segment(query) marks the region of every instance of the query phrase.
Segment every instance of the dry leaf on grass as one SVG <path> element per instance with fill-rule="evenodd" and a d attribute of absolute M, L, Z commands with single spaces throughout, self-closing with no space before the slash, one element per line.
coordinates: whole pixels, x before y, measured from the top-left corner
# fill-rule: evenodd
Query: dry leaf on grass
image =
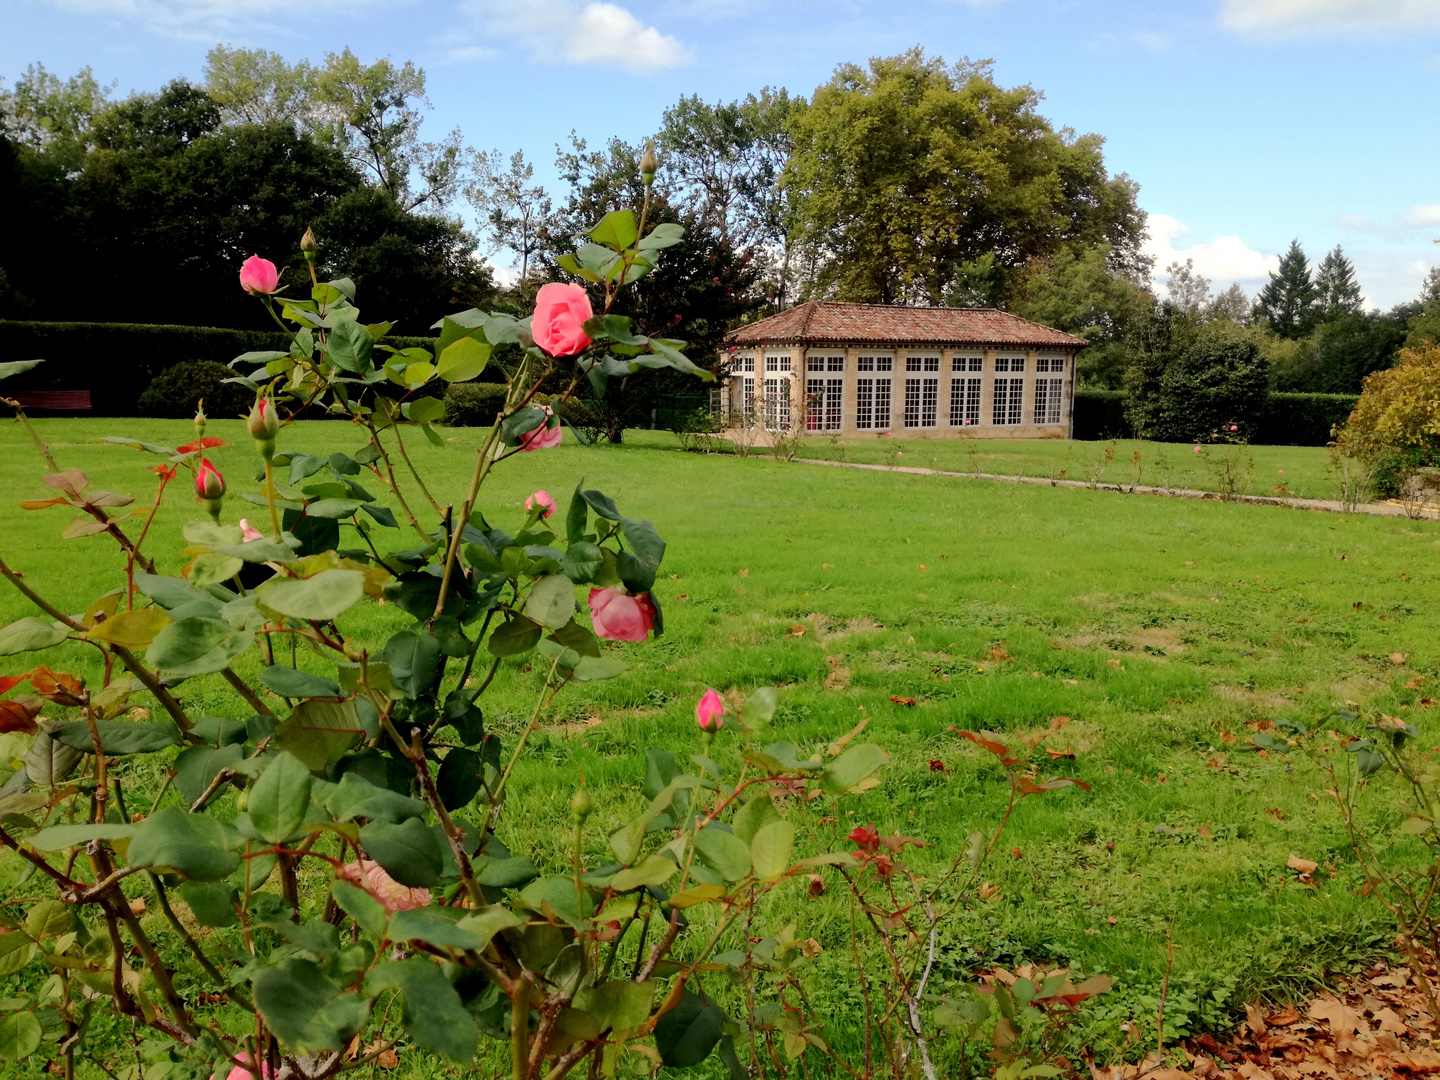
<path fill-rule="evenodd" d="M 1318 867 L 1318 863 L 1310 860 L 1303 859 L 1293 854 L 1291 854 L 1287 860 L 1286 865 L 1303 876 L 1312 874 Z"/>

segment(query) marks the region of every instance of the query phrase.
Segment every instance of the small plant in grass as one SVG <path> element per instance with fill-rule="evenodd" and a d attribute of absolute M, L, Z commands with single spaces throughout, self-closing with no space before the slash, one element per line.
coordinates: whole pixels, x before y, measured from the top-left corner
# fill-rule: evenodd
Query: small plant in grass
<path fill-rule="evenodd" d="M 1116 451 L 1116 442 L 1112 440 L 1104 446 L 1102 456 L 1089 462 L 1087 481 L 1092 490 L 1097 489 L 1113 462 Z"/>
<path fill-rule="evenodd" d="M 80 1062 L 173 1079 L 328 1080 L 405 1053 L 469 1064 L 491 1039 L 513 1080 L 559 1080 L 575 1069 L 606 1076 L 694 1066 L 716 1054 L 732 1076 L 801 1071 L 839 1057 L 827 1025 L 788 978 L 807 957 L 798 893 L 826 877 L 853 897 L 855 963 L 871 1004 L 866 1055 L 843 1066 L 854 1077 L 936 1075 L 928 1049 L 945 1015 L 933 999 L 936 926 L 958 904 L 1004 827 L 980 833 L 935 881 L 911 876 L 901 858 L 913 839 L 804 832 L 813 812 L 838 822 L 840 803 L 877 786 L 888 754 L 855 731 L 816 754 L 760 739 L 778 710 L 775 690 L 763 686 L 731 711 L 713 690 L 696 705 L 699 749 L 685 761 L 661 750 L 648 753 L 643 808 L 597 831 L 597 812 L 615 813 L 625 791 L 578 786 L 558 850 L 542 849 L 546 826 L 511 795 L 511 778 L 523 754 L 551 761 L 559 745 L 538 732 L 566 687 L 621 673 L 620 642 L 642 642 L 664 629 L 655 582 L 667 546 L 651 522 L 630 518 L 605 493 L 577 484 L 565 507 L 540 489 L 508 521 L 487 501 L 487 480 L 505 459 L 558 446 L 574 390 L 657 366 L 700 375 L 676 341 L 644 335 L 609 310 L 620 288 L 646 273 L 682 234 L 671 224 L 646 232 L 646 210 L 609 213 L 559 266 L 594 286 L 600 314 L 580 285 L 544 285 L 529 320 L 471 310 L 441 320 L 434 349 L 386 346 L 387 323 L 362 324 L 352 282 L 315 277 L 313 238 L 302 239 L 311 281 L 282 289 L 273 263 L 247 259 L 240 282 L 292 336 L 289 350 L 239 356 L 258 468 L 245 519 L 230 525 L 236 483 L 205 458 L 218 444 L 197 415 L 194 439 L 176 447 L 120 436 L 108 441 L 155 455 L 153 499 L 95 489 L 81 469 L 63 468 L 12 400 L 45 463 L 48 495 L 26 509 L 68 508 L 77 576 L 96 585 L 83 611 L 68 611 L 47 599 L 45 584 L 0 562 L 0 572 L 38 611 L 0 629 L 0 655 L 14 657 L 78 643 L 100 661 L 90 680 L 42 661 L 0 680 L 0 731 L 24 766 L 0 790 L 0 844 L 24 891 L 0 907 L 0 978 L 13 976 L 0 1017 L 0 1057 L 18 1061 L 44 1051 L 69 1080 Z M 405 437 L 438 441 L 439 383 L 476 379 L 502 343 L 520 353 L 459 498 L 434 490 L 406 450 Z M 504 741 L 481 701 L 506 660 L 533 666 L 535 704 Z M 290 445 L 296 416 L 348 417 L 360 447 L 321 456 Z M 206 513 L 185 525 L 183 553 L 156 551 L 150 536 L 158 508 L 188 484 Z M 1077 782 L 1048 780 L 990 736 L 965 736 L 1000 757 L 1016 801 Z M 410 620 L 385 640 L 368 640 L 353 613 L 381 600 Z M 129 1025 L 128 1043 L 97 1035 L 100 1015 Z M 102 542 L 119 556 L 107 574 L 93 557 Z M 513 852 L 500 839 L 501 823 L 528 846 Z M 0 378 L 33 365 L 0 365 Z"/>
<path fill-rule="evenodd" d="M 1249 491 L 1254 476 L 1255 462 L 1249 455 L 1247 439 L 1239 423 L 1228 423 L 1212 432 L 1205 443 L 1196 446 L 1193 452 L 1201 459 L 1211 476 L 1213 488 L 1229 501 L 1241 501 Z"/>

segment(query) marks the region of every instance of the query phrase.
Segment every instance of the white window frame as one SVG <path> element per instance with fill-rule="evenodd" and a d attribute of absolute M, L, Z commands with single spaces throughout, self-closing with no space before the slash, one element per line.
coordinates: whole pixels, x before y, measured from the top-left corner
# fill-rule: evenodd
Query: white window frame
<path fill-rule="evenodd" d="M 837 373 L 843 376 L 845 358 L 843 354 L 820 353 L 807 355 L 806 397 L 807 401 L 806 430 L 813 432 L 834 432 L 842 430 L 844 382 L 842 378 L 824 378 L 821 373 Z"/>
<path fill-rule="evenodd" d="M 893 354 L 866 353 L 857 358 L 857 372 L 866 374 L 856 379 L 857 429 L 867 431 L 889 431 L 892 427 L 892 385 L 894 361 Z"/>
<path fill-rule="evenodd" d="M 965 375 L 951 377 L 950 427 L 978 427 L 981 422 L 982 379 L 978 376 Z"/>
<path fill-rule="evenodd" d="M 1020 426 L 1023 422 L 1024 392 L 1024 377 L 1001 377 L 994 379 L 992 391 L 992 423 L 996 426 Z"/>
<path fill-rule="evenodd" d="M 792 379 L 787 374 L 767 375 L 764 380 L 763 422 L 765 430 L 775 432 L 790 432 L 792 423 L 791 396 Z"/>
<path fill-rule="evenodd" d="M 1033 402 L 1034 400 L 1033 421 L 1037 425 L 1057 426 L 1061 421 L 1064 379 L 1058 378 L 1038 378 L 1034 380 Z"/>

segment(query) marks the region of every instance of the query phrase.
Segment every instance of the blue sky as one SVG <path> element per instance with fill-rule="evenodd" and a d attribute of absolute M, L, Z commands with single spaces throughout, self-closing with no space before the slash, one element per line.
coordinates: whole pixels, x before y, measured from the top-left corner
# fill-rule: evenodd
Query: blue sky
<path fill-rule="evenodd" d="M 1044 93 L 1043 112 L 1054 124 L 1105 135 L 1107 164 L 1139 181 L 1160 269 L 1172 258 L 1191 256 L 1218 290 L 1237 280 L 1253 295 L 1278 252 L 1297 236 L 1314 260 L 1338 242 L 1352 256 L 1370 303 L 1383 308 L 1414 297 L 1429 266 L 1440 261 L 1440 155 L 1435 104 L 1440 82 L 1440 0 L 615 0 L 0 0 L 0 77 L 8 82 L 36 60 L 63 77 L 88 64 L 121 93 L 154 88 L 173 76 L 199 79 L 206 51 L 216 43 L 271 49 L 293 60 L 350 47 L 362 58 L 412 59 L 428 71 L 432 138 L 457 125 L 476 149 L 523 150 L 548 175 L 555 148 L 573 130 L 597 143 L 612 134 L 634 139 L 653 131 L 662 110 L 682 94 L 729 100 L 769 84 L 807 95 L 841 62 L 894 53 L 916 44 L 946 58 L 991 58 L 1002 85 L 1028 83 Z"/>

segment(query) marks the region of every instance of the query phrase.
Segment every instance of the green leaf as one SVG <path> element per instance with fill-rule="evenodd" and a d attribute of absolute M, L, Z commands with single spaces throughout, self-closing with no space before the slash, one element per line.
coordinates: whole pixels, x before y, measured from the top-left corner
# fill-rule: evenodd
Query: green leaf
<path fill-rule="evenodd" d="M 748 730 L 760 730 L 767 726 L 772 720 L 778 705 L 778 692 L 774 686 L 763 686 L 756 689 L 745 702 L 741 712 L 742 721 Z"/>
<path fill-rule="evenodd" d="M 248 808 L 252 825 L 261 838 L 278 845 L 293 834 L 304 821 L 310 802 L 311 780 L 310 770 L 300 759 L 289 753 L 283 752 L 276 755 L 260 775 L 250 794 Z"/>
<path fill-rule="evenodd" d="M 221 825 L 205 815 L 191 815 L 177 807 L 166 807 L 156 812 L 137 825 L 127 851 L 127 864 L 136 867 L 166 867 L 192 880 L 215 881 L 231 874 L 240 863 L 239 856 L 225 848 L 225 835 Z"/>
<path fill-rule="evenodd" d="M 428 689 L 438 673 L 441 648 L 439 640 L 432 635 L 422 631 L 406 630 L 391 637 L 382 654 L 382 659 L 389 664 L 392 682 L 410 698 L 418 698 Z"/>
<path fill-rule="evenodd" d="M 593 987 L 584 987 L 575 995 L 574 1004 L 576 1008 L 590 1014 L 602 1031 L 630 1032 L 639 1027 L 648 1018 L 653 1001 L 654 983 L 648 982 L 617 981 L 605 982 Z"/>
<path fill-rule="evenodd" d="M 296 670 L 290 667 L 276 665 L 262 669 L 259 680 L 268 688 L 279 695 L 290 698 L 343 697 L 340 686 L 330 679 Z"/>
<path fill-rule="evenodd" d="M 102 751 L 107 754 L 119 755 L 151 752 L 181 743 L 181 733 L 175 724 L 167 722 L 96 721 Z M 51 730 L 51 737 L 64 744 L 87 753 L 94 753 L 94 743 L 87 722 L 73 721 L 61 724 Z"/>
<path fill-rule="evenodd" d="M 174 785 L 188 805 L 198 800 L 221 770 L 235 766 L 245 755 L 244 747 L 239 743 L 232 743 L 220 748 L 209 745 L 195 745 L 182 750 L 173 763 L 172 768 L 175 774 Z"/>
<path fill-rule="evenodd" d="M 311 699 L 303 701 L 275 728 L 273 742 L 276 748 L 294 754 L 311 772 L 322 773 L 369 735 L 361 720 L 354 701 L 332 702 Z"/>
<path fill-rule="evenodd" d="M 620 251 L 635 243 L 638 233 L 635 216 L 632 210 L 625 209 L 607 213 L 589 234 L 596 243 L 615 251 Z"/>
<path fill-rule="evenodd" d="M 716 1005 L 706 1003 L 686 989 L 677 1005 L 657 1019 L 654 1031 L 656 1045 L 664 1065 L 673 1068 L 688 1068 L 699 1064 L 707 1058 L 723 1034 L 724 1014 Z"/>
<path fill-rule="evenodd" d="M 274 577 L 256 590 L 259 602 L 267 608 L 282 615 L 304 620 L 323 621 L 333 620 L 364 599 L 365 573 L 356 570 L 330 569 L 304 579 Z"/>
<path fill-rule="evenodd" d="M 424 803 L 374 783 L 357 772 L 349 770 L 325 797 L 324 805 L 337 821 L 347 821 L 360 818 L 397 824 L 411 818 L 423 818 L 427 809 Z"/>
<path fill-rule="evenodd" d="M 133 835 L 135 827 L 131 825 L 105 823 L 101 824 L 55 825 L 41 830 L 32 835 L 26 842 L 40 852 L 50 852 L 83 845 L 92 840 L 111 840 L 127 838 Z"/>
<path fill-rule="evenodd" d="M 446 854 L 434 832 L 419 819 L 411 818 L 399 824 L 373 822 L 360 830 L 361 844 L 372 859 L 402 886 L 428 888 L 439 884 Z"/>
<path fill-rule="evenodd" d="M 71 913 L 68 905 L 59 900 L 47 900 L 34 904 L 27 913 L 23 926 L 26 933 L 37 942 L 59 936 L 71 927 Z"/>
<path fill-rule="evenodd" d="M 364 890 L 346 881 L 336 880 L 331 882 L 331 893 L 337 905 L 354 919 L 363 932 L 373 937 L 384 938 L 388 923 L 387 912 L 383 905 Z"/>
<path fill-rule="evenodd" d="M 523 925 L 524 920 L 508 908 L 493 905 L 477 913 L 468 915 L 460 920 L 458 925 L 483 943 L 476 948 L 482 949 L 501 930 L 512 928 Z"/>
<path fill-rule="evenodd" d="M 40 359 L 25 361 L 16 361 L 0 363 L 0 380 L 32 369 L 44 361 Z"/>
<path fill-rule="evenodd" d="M 408 941 L 417 940 L 441 947 L 463 949 L 483 949 L 486 943 L 477 936 L 435 910 L 423 908 L 396 912 L 390 917 L 387 936 L 394 941 Z"/>
<path fill-rule="evenodd" d="M 56 741 L 46 732 L 42 730 L 34 738 L 23 759 L 25 772 L 32 784 L 41 785 L 52 785 L 60 783 L 71 774 L 83 756 L 80 751 Z"/>
<path fill-rule="evenodd" d="M 697 854 L 704 864 L 717 872 L 728 882 L 738 882 L 750 873 L 751 851 L 749 845 L 731 831 L 711 825 L 697 833 L 694 841 Z"/>
<path fill-rule="evenodd" d="M 68 631 L 50 619 L 31 615 L 0 628 L 0 655 L 13 655 L 17 653 L 45 649 L 64 641 L 68 635 Z"/>
<path fill-rule="evenodd" d="M 17 1011 L 0 1019 L 0 1058 L 17 1061 L 28 1057 L 38 1049 L 42 1040 L 42 1026 L 33 1011 Z"/>
<path fill-rule="evenodd" d="M 502 624 L 493 631 L 487 643 L 487 649 L 493 656 L 502 657 L 520 654 L 534 648 L 542 636 L 543 628 L 540 624 L 525 616 L 519 615 Z"/>
<path fill-rule="evenodd" d="M 178 889 L 180 898 L 189 907 L 197 922 L 203 926 L 218 928 L 233 925 L 238 922 L 237 906 L 239 902 L 238 893 L 234 886 L 224 882 L 207 883 L 197 882 L 186 882 Z"/>
<path fill-rule="evenodd" d="M 339 990 L 313 961 L 299 958 L 292 958 L 276 966 L 264 968 L 255 978 L 253 984 L 255 1004 L 276 1036 L 293 1049 L 303 1052 L 341 1049 L 347 1034 L 323 1013 L 340 996 Z"/>
<path fill-rule="evenodd" d="M 528 857 L 522 856 L 500 859 L 492 859 L 482 867 L 477 869 L 476 880 L 482 885 L 493 888 L 512 888 L 520 886 L 538 876 L 538 871 Z"/>
<path fill-rule="evenodd" d="M 196 616 L 182 619 L 162 629 L 147 651 L 146 658 L 150 665 L 169 675 L 188 677 L 221 671 L 237 656 L 246 651 L 254 641 L 253 631 L 235 629 L 221 619 Z"/>
<path fill-rule="evenodd" d="M 363 500 L 331 497 L 317 499 L 305 504 L 304 511 L 306 517 L 333 520 L 349 518 L 364 505 Z"/>
<path fill-rule="evenodd" d="M 548 574 L 537 579 L 527 599 L 524 613 L 536 622 L 556 630 L 570 622 L 577 609 L 573 582 L 564 574 Z"/>
<path fill-rule="evenodd" d="M 468 381 L 478 376 L 487 365 L 491 352 L 491 346 L 472 337 L 463 337 L 447 346 L 439 355 L 436 366 L 439 377 L 451 383 Z"/>
<path fill-rule="evenodd" d="M 608 520 L 618 522 L 622 519 L 612 499 L 597 490 L 589 489 L 580 492 L 582 498 L 599 516 Z"/>
<path fill-rule="evenodd" d="M 888 763 L 889 756 L 878 744 L 866 744 L 851 745 L 837 758 L 826 765 L 820 776 L 821 787 L 829 793 L 836 795 L 865 790 L 879 783 L 873 775 Z"/>
<path fill-rule="evenodd" d="M 639 240 L 637 246 L 641 250 L 656 250 L 666 248 L 682 242 L 684 238 L 684 228 L 678 224 L 672 223 L 660 223 L 648 234 Z"/>
<path fill-rule="evenodd" d="M 522 435 L 534 430 L 547 422 L 547 414 L 542 410 L 533 406 L 526 406 L 513 413 L 502 422 L 500 430 L 501 439 L 507 445 L 512 446 L 517 445 Z"/>
<path fill-rule="evenodd" d="M 519 894 L 519 900 L 537 912 L 547 916 L 552 914 L 575 924 L 581 918 L 573 878 L 553 876 L 543 877 L 528 884 Z"/>
<path fill-rule="evenodd" d="M 762 880 L 774 879 L 784 873 L 789 867 L 795 832 L 793 823 L 783 819 L 764 823 L 756 832 L 750 844 L 750 850 L 755 876 Z"/>
<path fill-rule="evenodd" d="M 471 749 L 456 748 L 449 751 L 441 764 L 436 782 L 441 801 L 447 810 L 454 811 L 469 804 L 484 786 L 485 763 L 480 755 Z"/>
<path fill-rule="evenodd" d="M 598 639 L 590 629 L 572 621 L 551 634 L 551 639 L 568 649 L 572 650 L 583 657 L 600 658 L 602 654 Z"/>
<path fill-rule="evenodd" d="M 26 934 L 19 932 L 12 932 L 0 936 L 0 978 L 8 977 L 23 969 L 33 960 L 38 950 L 36 943 Z"/>
<path fill-rule="evenodd" d="M 679 866 L 674 860 L 659 854 L 651 854 L 637 865 L 620 870 L 611 878 L 610 887 L 618 892 L 624 892 L 640 887 L 661 885 L 679 871 Z"/>
<path fill-rule="evenodd" d="M 362 374 L 372 369 L 372 353 L 374 341 L 367 329 L 352 321 L 342 321 L 331 329 L 327 341 L 327 356 L 334 365 L 346 371 Z"/>
<path fill-rule="evenodd" d="M 748 845 L 753 843 L 754 837 L 763 826 L 782 820 L 768 795 L 763 789 L 736 813 L 732 825 L 735 835 Z"/>
<path fill-rule="evenodd" d="M 601 549 L 593 543 L 571 540 L 560 564 L 561 572 L 575 583 L 580 584 L 591 581 L 603 565 L 604 561 Z M 582 508 L 586 504 L 579 502 Z"/>
<path fill-rule="evenodd" d="M 385 963 L 376 968 L 366 983 L 371 994 L 390 987 L 398 988 L 402 996 L 402 1023 L 408 1037 L 418 1045 L 464 1065 L 473 1058 L 478 1040 L 476 1021 L 464 1007 L 458 994 L 436 964 L 420 958 L 413 958 L 397 963 Z"/>
<path fill-rule="evenodd" d="M 413 422 L 422 424 L 436 422 L 443 418 L 445 409 L 443 402 L 438 399 L 430 397 L 422 397 L 406 403 L 403 407 L 404 415 Z"/>
<path fill-rule="evenodd" d="M 571 674 L 571 678 L 579 682 L 603 680 L 619 676 L 627 670 L 626 665 L 619 659 L 582 656 Z"/>

